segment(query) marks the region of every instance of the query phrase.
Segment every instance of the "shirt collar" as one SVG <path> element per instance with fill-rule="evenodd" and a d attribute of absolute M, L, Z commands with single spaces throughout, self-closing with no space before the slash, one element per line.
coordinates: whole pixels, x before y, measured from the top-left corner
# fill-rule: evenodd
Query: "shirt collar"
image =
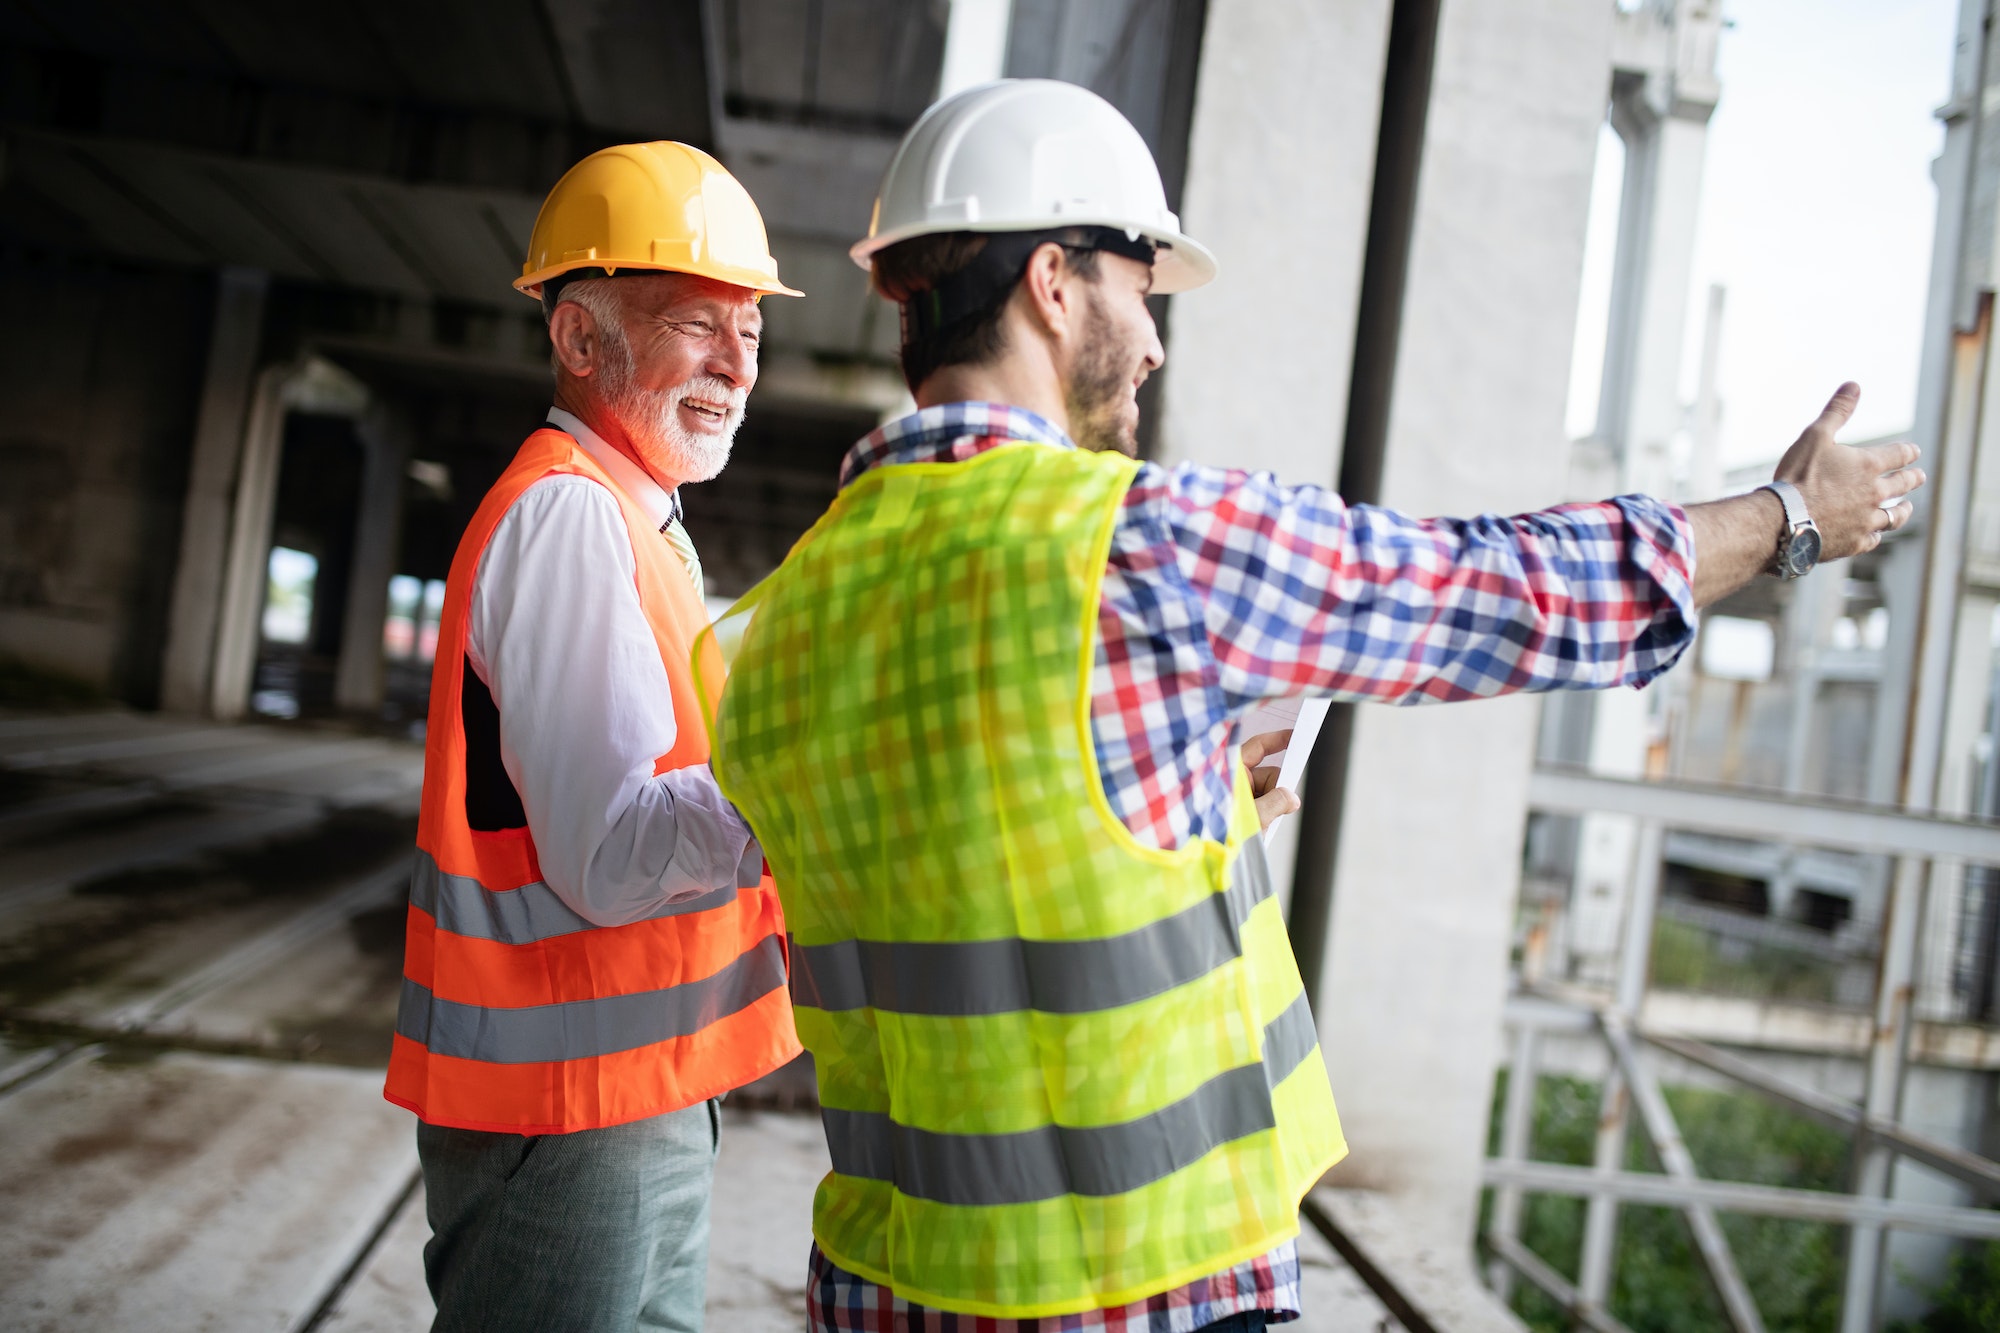
<path fill-rule="evenodd" d="M 1002 403 L 967 401 L 929 406 L 887 422 L 855 444 L 844 459 L 838 483 L 843 487 L 868 470 L 881 465 L 924 462 L 963 461 L 1000 445 L 1018 441 L 1037 442 L 1063 448 L 1076 448 L 1066 433 L 1045 418 L 1024 408 Z"/>
<path fill-rule="evenodd" d="M 668 491 L 634 461 L 604 440 L 576 415 L 562 408 L 552 406 L 547 413 L 548 423 L 571 435 L 585 452 L 604 469 L 656 527 L 663 528 L 670 522 L 681 519 L 682 510 L 678 489 Z"/>

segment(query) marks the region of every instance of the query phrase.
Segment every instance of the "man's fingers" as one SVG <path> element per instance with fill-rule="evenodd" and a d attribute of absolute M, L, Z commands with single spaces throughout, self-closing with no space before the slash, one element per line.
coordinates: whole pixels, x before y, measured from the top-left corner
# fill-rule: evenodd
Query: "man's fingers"
<path fill-rule="evenodd" d="M 1904 501 L 1888 509 L 1880 511 L 1887 518 L 1881 530 L 1885 532 L 1900 529 L 1910 520 L 1914 508 L 1912 502 Z"/>
<path fill-rule="evenodd" d="M 1244 765 L 1254 771 L 1267 756 L 1284 751 L 1289 745 L 1293 732 L 1289 729 L 1280 731 L 1263 733 L 1245 739 L 1240 748 L 1241 759 Z"/>
<path fill-rule="evenodd" d="M 1877 503 L 1908 495 L 1926 483 L 1927 477 L 1921 469 L 1903 468 L 1884 475 L 1877 480 Z"/>
<path fill-rule="evenodd" d="M 1286 788 L 1274 788 L 1256 799 L 1255 804 L 1261 829 L 1266 829 L 1280 816 L 1297 811 L 1301 804 L 1295 793 Z"/>
<path fill-rule="evenodd" d="M 1812 428 L 1825 428 L 1829 433 L 1838 431 L 1851 417 L 1860 399 L 1860 387 L 1856 382 L 1848 381 L 1839 386 L 1815 422 Z"/>
<path fill-rule="evenodd" d="M 1912 441 L 1897 441 L 1884 444 L 1860 447 L 1860 451 L 1867 455 L 1869 463 L 1882 473 L 1886 473 L 1906 468 L 1920 457 L 1920 448 Z"/>

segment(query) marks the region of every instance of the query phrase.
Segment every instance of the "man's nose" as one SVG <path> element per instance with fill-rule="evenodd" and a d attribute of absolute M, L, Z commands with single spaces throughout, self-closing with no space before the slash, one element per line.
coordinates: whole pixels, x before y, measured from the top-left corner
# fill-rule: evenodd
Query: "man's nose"
<path fill-rule="evenodd" d="M 747 389 L 753 385 L 757 375 L 757 353 L 755 345 L 737 332 L 726 331 L 713 340 L 704 369 L 709 374 L 726 380 L 736 387 Z"/>

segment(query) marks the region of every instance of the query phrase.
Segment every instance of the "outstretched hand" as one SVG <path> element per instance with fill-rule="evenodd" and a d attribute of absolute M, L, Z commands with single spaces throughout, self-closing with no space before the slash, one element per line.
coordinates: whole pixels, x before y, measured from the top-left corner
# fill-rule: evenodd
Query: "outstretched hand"
<path fill-rule="evenodd" d="M 1925 473 L 1912 466 L 1920 454 L 1916 444 L 1904 441 L 1868 446 L 1849 446 L 1836 443 L 1834 435 L 1851 417 L 1860 397 L 1859 385 L 1849 381 L 1838 388 L 1820 415 L 1782 456 L 1773 477 L 1793 483 L 1801 493 L 1821 535 L 1821 560 L 1831 560 L 1873 550 L 1888 532 L 1904 526 L 1914 509 L 1907 497 L 1926 482 Z"/>
<path fill-rule="evenodd" d="M 1276 785 L 1281 770 L 1276 766 L 1258 767 L 1265 759 L 1288 748 L 1293 732 L 1288 730 L 1264 733 L 1246 739 L 1240 749 L 1242 762 L 1248 771 L 1261 829 L 1268 829 L 1277 818 L 1300 809 L 1301 804 L 1295 792 Z"/>
<path fill-rule="evenodd" d="M 1773 477 L 1796 485 L 1819 532 L 1822 562 L 1874 550 L 1887 532 L 1904 526 L 1913 512 L 1908 496 L 1927 481 L 1924 472 L 1912 465 L 1920 452 L 1911 442 L 1852 447 L 1835 441 L 1835 433 L 1849 421 L 1861 395 L 1857 384 L 1842 383 L 1820 414 L 1782 456 Z M 1772 568 L 1784 528 L 1783 503 L 1771 491 L 1762 490 L 1687 507 L 1694 547 L 1693 597 L 1697 607 L 1711 605 Z"/>

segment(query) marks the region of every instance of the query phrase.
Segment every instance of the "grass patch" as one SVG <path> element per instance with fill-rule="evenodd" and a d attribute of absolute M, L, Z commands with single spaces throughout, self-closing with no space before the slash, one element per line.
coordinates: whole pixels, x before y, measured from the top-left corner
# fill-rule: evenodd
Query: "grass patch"
<path fill-rule="evenodd" d="M 1824 958 L 1764 945 L 1753 945 L 1740 957 L 1731 957 L 1718 949 L 1712 934 L 1692 925 L 1662 916 L 1656 920 L 1652 953 L 1652 985 L 1664 989 L 1678 989 L 1780 1001 L 1826 1004 L 1835 1003 L 1840 969 Z"/>

